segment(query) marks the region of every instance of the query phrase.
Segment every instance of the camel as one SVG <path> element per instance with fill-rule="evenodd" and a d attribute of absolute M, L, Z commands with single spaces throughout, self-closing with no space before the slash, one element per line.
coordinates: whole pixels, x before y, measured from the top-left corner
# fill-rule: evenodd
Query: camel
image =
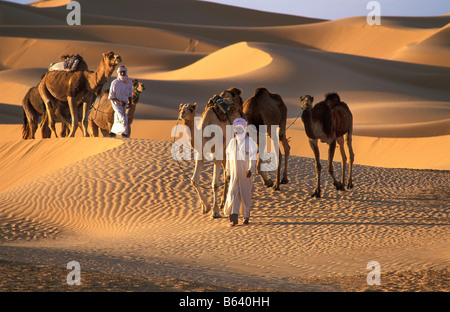
<path fill-rule="evenodd" d="M 110 132 L 112 126 L 114 122 L 114 111 L 111 104 L 110 100 L 108 98 L 109 92 L 109 88 L 103 92 L 102 97 L 93 102 L 92 110 L 89 115 L 88 122 L 88 132 L 90 136 L 99 137 L 99 130 L 101 131 L 103 136 L 106 137 Z M 145 89 L 144 84 L 137 79 L 132 79 L 133 83 L 133 89 L 132 102 L 130 106 L 127 110 L 128 120 L 128 132 L 129 138 L 131 135 L 131 125 L 133 121 L 136 107 L 139 100 L 140 95 Z"/>
<path fill-rule="evenodd" d="M 224 188 L 222 195 L 220 207 L 219 208 L 217 197 L 218 192 L 221 166 L 224 170 L 226 166 L 226 149 L 228 142 L 226 139 L 226 126 L 232 124 L 237 117 L 243 118 L 242 112 L 239 106 L 232 101 L 227 102 L 227 107 L 219 106 L 224 99 L 216 95 L 209 100 L 202 114 L 201 121 L 201 129 L 202 133 L 205 133 L 205 128 L 211 125 L 219 125 L 223 132 L 221 133 L 223 142 L 222 151 L 220 151 L 220 157 L 214 157 L 213 182 L 212 181 L 213 197 L 213 208 L 211 212 L 211 218 L 221 218 L 220 211 L 224 206 L 228 189 L 228 182 L 226 179 L 225 175 L 223 176 Z M 205 158 L 203 155 L 203 148 L 210 138 L 203 136 L 201 144 L 194 144 L 197 154 L 202 156 L 195 159 L 195 169 L 191 181 L 200 199 L 203 213 L 208 213 L 211 209 L 204 196 L 199 184 L 200 174 L 204 166 Z M 211 152 L 216 153 L 214 147 Z M 202 145 L 198 147 L 195 145 Z"/>
<path fill-rule="evenodd" d="M 113 52 L 108 52 L 103 54 L 100 64 L 95 72 L 83 71 L 68 72 L 62 71 L 53 71 L 46 73 L 39 85 L 39 91 L 46 107 L 49 126 L 52 132 L 57 137 L 54 120 L 52 112 L 61 119 L 65 118 L 58 113 L 58 103 L 64 106 L 66 101 L 71 115 L 71 127 L 69 136 L 74 137 L 78 124 L 78 106 L 82 102 L 82 124 L 83 136 L 89 136 L 87 131 L 88 119 L 88 111 L 95 98 L 95 94 L 98 93 L 121 61 L 121 57 Z"/>
<path fill-rule="evenodd" d="M 39 92 L 39 84 L 30 88 L 22 101 L 23 111 L 23 116 L 22 139 L 34 139 L 36 130 L 38 126 L 39 118 L 41 118 L 40 128 L 41 127 L 42 138 L 51 138 L 51 131 L 47 123 L 47 114 L 45 106 Z M 59 60 L 62 61 L 75 57 L 79 60 L 78 65 L 74 71 L 81 71 L 88 70 L 88 66 L 82 57 L 78 55 L 62 55 Z M 46 75 L 42 75 L 41 79 Z M 65 105 L 57 105 L 60 107 Z"/>
<path fill-rule="evenodd" d="M 347 104 L 341 101 L 338 93 L 330 93 L 325 95 L 325 100 L 313 106 L 314 97 L 307 95 L 300 96 L 303 112 L 301 117 L 305 127 L 305 132 L 309 139 L 309 142 L 315 156 L 315 163 L 317 179 L 316 189 L 311 195 L 311 197 L 321 197 L 320 178 L 321 168 L 318 144 L 319 140 L 329 145 L 328 156 L 328 172 L 333 179 L 333 183 L 337 190 L 344 190 L 346 164 L 347 158 L 345 154 L 344 143 L 344 138 L 349 151 L 349 175 L 347 183 L 347 189 L 353 188 L 352 175 L 352 170 L 354 159 L 354 154 L 352 146 L 353 116 Z M 333 159 L 336 146 L 336 142 L 339 144 L 342 158 L 342 178 L 341 182 L 337 181 L 334 174 L 333 163 Z"/>
<path fill-rule="evenodd" d="M 182 120 L 184 125 L 188 127 L 190 131 L 191 137 L 190 135 L 191 141 L 191 146 L 194 150 L 194 125 L 195 119 L 194 121 L 197 104 L 198 103 L 190 104 L 192 103 L 187 103 L 183 104 L 183 103 L 179 105 L 179 120 Z"/>
<path fill-rule="evenodd" d="M 257 171 L 263 180 L 265 185 L 269 188 L 273 186 L 275 190 L 280 190 L 280 184 L 284 184 L 288 183 L 287 171 L 288 165 L 288 160 L 290 153 L 290 146 L 286 134 L 287 112 L 287 108 L 281 97 L 277 94 L 270 93 L 266 88 L 260 87 L 255 90 L 254 95 L 245 101 L 243 105 L 243 111 L 249 124 L 255 125 L 257 132 L 262 124 L 267 126 L 268 135 L 272 138 L 271 127 L 273 125 L 278 125 L 280 129 L 279 136 L 279 141 L 282 143 L 284 152 L 284 168 L 282 180 L 280 182 L 280 177 L 282 162 L 282 156 L 281 149 L 279 149 L 279 158 L 276 175 L 275 185 L 272 180 L 267 178 L 263 171 L 261 169 L 261 158 L 258 156 Z M 263 142 L 258 141 L 258 149 Z"/>

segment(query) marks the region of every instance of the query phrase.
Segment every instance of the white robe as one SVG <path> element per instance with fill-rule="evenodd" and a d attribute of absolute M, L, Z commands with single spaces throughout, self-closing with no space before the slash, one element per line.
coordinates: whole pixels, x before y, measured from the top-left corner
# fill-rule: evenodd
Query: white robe
<path fill-rule="evenodd" d="M 226 201 L 224 207 L 224 214 L 228 216 L 232 214 L 239 214 L 246 218 L 250 218 L 250 211 L 252 195 L 253 179 L 255 174 L 257 159 L 257 147 L 254 141 L 247 135 L 244 140 L 240 141 L 234 137 L 229 143 L 226 150 L 226 170 L 225 174 L 230 176 L 229 186 Z M 252 174 L 250 178 L 246 177 L 247 172 L 250 168 Z"/>
<path fill-rule="evenodd" d="M 124 134 L 128 136 L 128 117 L 126 113 L 126 108 L 115 101 L 111 99 L 116 99 L 123 102 L 128 102 L 128 98 L 132 97 L 132 82 L 128 78 L 128 84 L 118 79 L 115 79 L 111 84 L 109 95 L 108 97 L 111 101 L 112 107 L 114 111 L 114 123 L 111 129 L 111 132 L 120 135 Z"/>

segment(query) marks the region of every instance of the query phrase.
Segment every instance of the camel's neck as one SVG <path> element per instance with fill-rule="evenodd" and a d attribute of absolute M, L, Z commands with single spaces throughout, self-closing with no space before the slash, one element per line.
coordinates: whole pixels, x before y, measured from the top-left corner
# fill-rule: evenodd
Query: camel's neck
<path fill-rule="evenodd" d="M 190 120 L 183 119 L 183 124 L 189 128 L 190 132 L 191 146 L 194 147 L 194 119 Z"/>
<path fill-rule="evenodd" d="M 313 124 L 311 110 L 309 109 L 303 109 L 302 115 L 301 118 L 304 124 L 305 130 L 306 133 L 309 138 L 314 138 L 313 132 L 312 129 L 312 122 Z"/>
<path fill-rule="evenodd" d="M 136 106 L 139 100 L 140 95 L 141 94 L 133 90 L 132 101 L 132 102 L 129 109 L 127 111 L 128 118 L 128 122 L 131 123 L 134 118 L 134 114 L 136 109 Z"/>
<path fill-rule="evenodd" d="M 107 66 L 103 60 L 102 60 L 96 71 L 90 75 L 90 81 L 89 79 L 90 86 L 93 90 L 99 88 L 101 88 L 107 81 L 107 80 L 111 75 L 114 69 L 114 67 L 111 68 Z"/>

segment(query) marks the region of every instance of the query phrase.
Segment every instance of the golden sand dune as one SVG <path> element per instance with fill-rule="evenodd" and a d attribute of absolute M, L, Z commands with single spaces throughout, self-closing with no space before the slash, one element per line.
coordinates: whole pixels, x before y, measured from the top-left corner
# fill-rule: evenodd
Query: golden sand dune
<path fill-rule="evenodd" d="M 0 190 L 4 190 L 10 187 L 42 175 L 46 173 L 71 164 L 79 160 L 121 145 L 120 141 L 111 141 L 97 139 L 93 138 L 87 139 L 69 140 L 48 140 L 10 141 L 1 141 L 1 149 L 0 147 L 2 162 L 0 168 L 3 177 L 7 182 L 0 185 Z"/>
<path fill-rule="evenodd" d="M 243 42 L 224 48 L 205 57 L 193 64 L 181 69 L 170 72 L 159 73 L 146 76 L 145 78 L 159 80 L 203 80 L 229 78 L 236 76 L 240 76 L 257 70 L 263 68 L 272 62 L 271 56 L 263 51 L 250 47 L 247 42 Z M 230 66 L 230 64 L 239 64 L 239 66 Z"/>
<path fill-rule="evenodd" d="M 368 26 L 364 16 L 330 21 L 256 11 L 193 0 L 109 1 L 79 1 L 82 8 L 81 26 L 67 26 L 65 0 L 40 0 L 26 6 L 0 1 L 0 178 L 0 252 L 6 259 L 60 265 L 76 259 L 85 268 L 137 275 L 185 279 L 221 285 L 287 290 L 323 290 L 327 287 L 302 283 L 302 278 L 367 274 L 366 264 L 373 259 L 381 263 L 383 272 L 447 268 L 450 258 L 448 217 L 450 154 L 450 102 L 449 15 L 426 17 L 382 17 L 382 26 Z M 288 108 L 288 136 L 292 146 L 289 168 L 289 182 L 278 193 L 264 187 L 256 176 L 251 225 L 230 229 L 225 218 L 214 220 L 200 213 L 200 203 L 188 177 L 193 173 L 194 163 L 185 161 L 179 164 L 171 158 L 171 129 L 175 126 L 180 103 L 197 102 L 199 117 L 209 98 L 229 87 L 240 87 L 244 101 L 261 85 L 281 95 Z M 22 99 L 29 88 L 38 84 L 49 65 L 65 54 L 81 54 L 92 71 L 96 69 L 103 53 L 108 51 L 120 54 L 131 77 L 140 79 L 146 87 L 139 100 L 132 129 L 132 139 L 83 138 L 80 130 L 73 139 L 41 139 L 39 129 L 36 140 L 21 141 Z M 338 92 L 353 112 L 355 161 L 354 176 L 355 190 L 336 192 L 326 170 L 322 170 L 323 199 L 310 199 L 315 179 L 313 156 L 301 121 L 299 96 L 310 93 L 319 102 L 327 92 Z M 212 163 L 206 163 L 201 182 L 211 200 Z M 340 154 L 336 153 L 335 171 L 340 176 Z M 320 144 L 321 158 L 327 159 L 327 145 Z"/>

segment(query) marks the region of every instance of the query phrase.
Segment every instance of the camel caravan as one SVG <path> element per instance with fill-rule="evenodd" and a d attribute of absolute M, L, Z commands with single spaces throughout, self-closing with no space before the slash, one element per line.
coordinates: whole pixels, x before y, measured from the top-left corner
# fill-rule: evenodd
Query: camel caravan
<path fill-rule="evenodd" d="M 257 162 L 257 172 L 261 177 L 265 186 L 280 190 L 280 185 L 288 183 L 288 160 L 290 153 L 289 140 L 286 135 L 287 113 L 287 108 L 280 95 L 271 93 L 268 89 L 262 87 L 256 88 L 254 95 L 244 102 L 241 96 L 242 91 L 234 87 L 223 91 L 220 96 L 216 95 L 209 100 L 202 114 L 199 126 L 202 132 L 210 125 L 218 125 L 222 128 L 223 140 L 223 151 L 214 160 L 213 179 L 212 183 L 213 195 L 212 211 L 202 191 L 200 184 L 200 174 L 203 168 L 205 159 L 201 158 L 195 158 L 195 167 L 191 182 L 199 197 L 203 213 L 211 212 L 211 218 L 219 218 L 221 210 L 225 204 L 228 186 L 228 182 L 224 176 L 224 188 L 219 205 L 217 192 L 220 184 L 220 169 L 225 170 L 225 156 L 226 125 L 232 125 L 236 118 L 243 118 L 258 131 L 260 126 L 267 126 L 267 136 L 272 139 L 276 134 L 283 147 L 284 157 L 284 170 L 281 176 L 282 160 L 282 153 L 280 148 L 277 165 L 275 182 L 268 179 L 261 168 L 261 147 L 262 141 L 257 141 L 259 156 Z M 347 158 L 344 147 L 347 146 L 349 154 L 349 174 L 347 184 L 347 189 L 353 188 L 352 175 L 354 156 L 352 145 L 353 117 L 348 105 L 341 101 L 337 93 L 326 94 L 325 100 L 313 106 L 313 96 L 305 95 L 300 97 L 301 107 L 301 118 L 311 147 L 314 153 L 317 179 L 316 188 L 310 197 L 321 197 L 320 178 L 321 167 L 318 145 L 319 140 L 329 145 L 328 160 L 328 171 L 337 190 L 344 191 Z M 194 132 L 197 103 L 180 103 L 178 117 L 189 130 L 191 134 Z M 333 169 L 333 158 L 337 143 L 339 145 L 342 158 L 342 182 L 336 180 Z M 194 143 L 194 135 L 190 135 L 190 145 L 193 150 L 197 150 L 201 153 L 203 146 L 208 143 L 208 139 L 204 137 L 199 147 Z M 271 132 L 273 125 L 278 126 L 279 130 L 277 134 Z"/>
<path fill-rule="evenodd" d="M 121 57 L 113 52 L 108 52 L 103 54 L 96 71 L 90 71 L 84 59 L 79 55 L 67 55 L 61 56 L 60 61 L 50 65 L 49 71 L 42 76 L 40 82 L 28 90 L 22 102 L 23 110 L 23 116 L 22 139 L 34 139 L 39 124 L 41 130 L 42 138 L 50 138 L 52 134 L 57 138 L 55 120 L 62 121 L 60 137 L 74 137 L 78 126 L 82 129 L 83 137 L 94 136 L 99 136 L 99 132 L 105 133 L 110 131 L 113 123 L 114 113 L 108 96 L 109 88 L 102 93 L 102 90 L 117 67 L 122 61 Z M 131 105 L 127 108 L 128 120 L 128 134 L 131 130 L 130 128 L 140 93 L 145 90 L 143 83 L 136 79 L 132 79 L 133 87 L 133 93 Z"/>
<path fill-rule="evenodd" d="M 28 90 L 23 100 L 23 118 L 22 139 L 34 139 L 40 121 L 42 138 L 58 137 L 55 126 L 55 120 L 62 121 L 60 137 L 74 137 L 78 126 L 82 131 L 84 137 L 108 136 L 113 126 L 115 113 L 108 95 L 110 91 L 107 87 L 108 80 L 122 60 L 120 56 L 111 51 L 103 54 L 96 71 L 90 71 L 84 59 L 78 55 L 63 55 L 59 62 L 51 64 L 47 73 L 42 76 L 40 82 Z M 280 95 L 272 93 L 264 87 L 256 88 L 254 94 L 245 101 L 241 98 L 242 90 L 232 87 L 209 99 L 199 121 L 199 130 L 203 133 L 211 126 L 219 126 L 222 137 L 216 137 L 221 143 L 222 149 L 216 151 L 214 145 L 211 150 L 214 163 L 212 182 L 213 198 L 212 208 L 202 190 L 200 180 L 205 161 L 204 157 L 196 157 L 194 172 L 190 180 L 198 195 L 203 213 L 211 212 L 211 218 L 218 218 L 226 200 L 229 185 L 224 173 L 222 182 L 219 174 L 226 169 L 227 126 L 232 126 L 235 119 L 244 119 L 260 136 L 255 142 L 258 149 L 256 170 L 265 186 L 280 190 L 280 185 L 288 183 L 288 161 L 290 153 L 289 139 L 286 134 L 287 128 L 287 108 Z M 324 100 L 313 106 L 314 97 L 307 95 L 300 96 L 301 117 L 310 146 L 315 155 L 316 185 L 311 197 L 322 197 L 320 184 L 321 168 L 318 141 L 328 144 L 328 171 L 337 190 L 344 190 L 347 163 L 346 146 L 349 154 L 349 171 L 346 185 L 347 189 L 353 188 L 352 175 L 354 156 L 352 145 L 353 117 L 348 105 L 342 101 L 337 93 L 331 93 L 326 95 Z M 283 154 L 278 147 L 275 182 L 268 178 L 262 168 L 263 160 L 261 156 L 267 145 L 267 138 L 281 143 Z M 144 84 L 137 79 L 132 79 L 132 95 L 126 111 L 128 118 L 128 137 L 136 108 L 140 95 L 145 89 Z M 197 103 L 181 103 L 178 118 L 193 134 L 196 127 L 195 123 Z M 341 182 L 336 179 L 333 167 L 333 158 L 338 143 L 342 158 L 342 173 Z M 201 141 L 196 143 L 192 134 L 189 143 L 191 149 L 201 154 L 203 149 L 207 144 L 212 145 L 208 138 L 202 135 Z M 262 137 L 259 132 L 262 126 L 267 131 Z M 218 193 L 219 185 L 224 185 L 222 195 Z M 283 156 L 284 154 L 284 166 L 282 171 Z"/>

